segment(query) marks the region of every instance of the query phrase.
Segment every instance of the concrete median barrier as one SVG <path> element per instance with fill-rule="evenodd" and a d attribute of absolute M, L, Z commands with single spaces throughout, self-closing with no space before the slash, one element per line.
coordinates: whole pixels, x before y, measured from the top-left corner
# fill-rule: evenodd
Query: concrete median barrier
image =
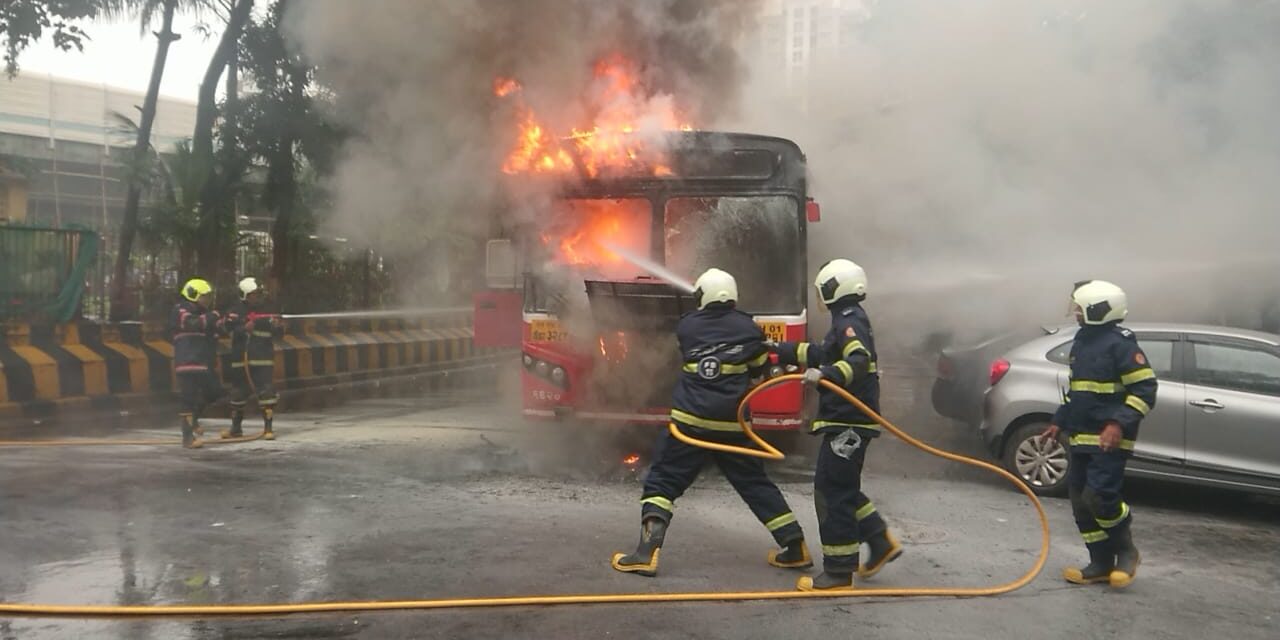
<path fill-rule="evenodd" d="M 441 388 L 464 383 L 493 370 L 510 352 L 474 346 L 471 309 L 452 309 L 338 314 L 284 317 L 284 334 L 276 340 L 275 383 L 285 401 L 297 406 L 327 405 L 350 396 Z M 60 417 L 67 413 L 94 410 L 110 410 L 140 413 L 159 404 L 170 405 L 175 384 L 172 366 L 172 348 L 163 326 L 138 323 L 82 324 L 49 325 L 11 324 L 0 326 L 0 419 Z M 219 374 L 230 369 L 229 340 L 221 341 Z"/>

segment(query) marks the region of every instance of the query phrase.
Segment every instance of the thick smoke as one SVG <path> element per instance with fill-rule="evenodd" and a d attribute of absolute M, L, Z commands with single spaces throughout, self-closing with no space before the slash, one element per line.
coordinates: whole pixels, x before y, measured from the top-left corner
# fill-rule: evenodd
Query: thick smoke
<path fill-rule="evenodd" d="M 329 232 L 369 244 L 393 260 L 402 272 L 417 270 L 426 282 L 406 294 L 408 304 L 423 304 L 426 296 L 468 293 L 483 284 L 477 280 L 457 281 L 459 275 L 477 274 L 479 244 L 515 213 L 499 171 L 517 136 L 516 114 L 494 95 L 495 78 L 516 78 L 524 88 L 520 97 L 554 133 L 591 124 L 590 85 L 593 65 L 603 57 L 620 54 L 635 62 L 648 99 L 664 104 L 674 95 L 693 122 L 706 121 L 733 105 L 745 71 L 734 45 L 756 11 L 755 2 L 676 0 L 633 2 L 622 0 L 527 0 L 514 3 L 452 0 L 388 0 L 372 3 L 337 0 L 309 0 L 292 4 L 287 26 L 291 41 L 320 69 L 320 80 L 335 93 L 337 113 L 356 133 L 329 185 L 336 202 L 329 218 Z M 541 208 L 529 205 L 540 194 L 521 193 L 524 216 Z"/>
<path fill-rule="evenodd" d="M 1071 282 L 1088 278 L 1110 279 L 1129 289 L 1133 320 L 1206 320 L 1255 327 L 1280 290 L 1275 249 L 1280 238 L 1280 127 L 1275 126 L 1280 107 L 1280 2 L 1149 0 L 989 0 L 978 2 L 897 1 L 864 3 L 868 17 L 856 27 L 852 47 L 813 68 L 806 100 L 777 100 L 786 79 L 759 63 L 736 127 L 795 138 L 808 153 L 813 191 L 824 207 L 824 222 L 811 229 L 811 270 L 830 257 L 849 256 L 865 264 L 870 274 L 881 334 L 905 343 L 935 330 L 984 330 L 1000 325 L 1063 320 Z"/>

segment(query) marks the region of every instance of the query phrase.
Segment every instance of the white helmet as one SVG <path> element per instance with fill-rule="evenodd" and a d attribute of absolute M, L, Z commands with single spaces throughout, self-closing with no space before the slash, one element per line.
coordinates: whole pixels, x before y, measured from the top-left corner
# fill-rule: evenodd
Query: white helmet
<path fill-rule="evenodd" d="M 1072 294 L 1072 308 L 1081 310 L 1083 323 L 1089 325 L 1101 325 L 1125 319 L 1127 312 L 1127 296 L 1119 286 L 1109 282 L 1098 280 L 1090 280 L 1077 283 Z"/>
<path fill-rule="evenodd" d="M 239 282 L 238 286 L 241 293 L 241 299 L 245 298 L 250 294 L 262 289 L 254 277 L 246 277 Z"/>
<path fill-rule="evenodd" d="M 825 304 L 829 305 L 849 295 L 865 296 L 867 291 L 867 279 L 866 274 L 862 267 L 847 259 L 835 259 L 826 263 L 819 271 L 814 283 L 820 298 Z"/>
<path fill-rule="evenodd" d="M 738 298 L 738 292 L 736 281 L 732 275 L 720 269 L 712 268 L 704 272 L 694 283 L 695 288 L 694 296 L 700 310 L 713 303 L 735 303 Z"/>

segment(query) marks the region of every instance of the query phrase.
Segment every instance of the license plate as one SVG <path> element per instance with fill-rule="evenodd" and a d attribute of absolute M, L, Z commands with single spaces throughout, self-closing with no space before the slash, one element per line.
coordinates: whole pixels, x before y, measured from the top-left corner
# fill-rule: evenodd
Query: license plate
<path fill-rule="evenodd" d="M 560 342 L 566 340 L 568 335 L 559 322 L 554 320 L 532 320 L 531 324 L 530 337 L 531 341 L 542 342 Z"/>
<path fill-rule="evenodd" d="M 760 322 L 759 325 L 765 334 L 766 339 L 777 342 L 782 342 L 786 340 L 786 324 L 782 322 Z"/>

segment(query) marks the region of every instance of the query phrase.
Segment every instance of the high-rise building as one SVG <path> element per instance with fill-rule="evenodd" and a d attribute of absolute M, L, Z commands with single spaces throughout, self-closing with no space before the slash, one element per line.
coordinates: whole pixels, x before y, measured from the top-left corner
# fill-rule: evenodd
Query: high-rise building
<path fill-rule="evenodd" d="M 848 53 L 857 36 L 858 28 L 871 17 L 870 7 L 876 0 L 769 0 L 765 5 L 759 20 L 760 27 L 757 65 L 766 73 L 785 80 L 788 89 L 803 94 L 813 70 L 822 63 L 837 60 Z"/>

